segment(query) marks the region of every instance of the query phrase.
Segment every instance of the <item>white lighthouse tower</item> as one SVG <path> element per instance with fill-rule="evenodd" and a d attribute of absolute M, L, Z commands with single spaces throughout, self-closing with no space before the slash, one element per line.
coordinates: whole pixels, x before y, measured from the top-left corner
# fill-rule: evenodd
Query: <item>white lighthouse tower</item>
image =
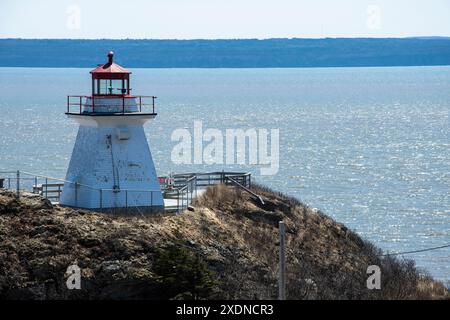
<path fill-rule="evenodd" d="M 90 72 L 92 76 L 92 96 L 68 96 L 67 103 L 67 116 L 80 124 L 78 133 L 67 173 L 66 179 L 60 201 L 61 205 L 93 209 L 136 209 L 140 212 L 160 210 L 164 207 L 163 198 L 151 154 L 144 131 L 143 126 L 146 121 L 155 118 L 155 97 L 131 95 L 130 82 L 130 72 L 113 62 L 113 52 L 109 52 L 107 63 L 99 66 Z"/>

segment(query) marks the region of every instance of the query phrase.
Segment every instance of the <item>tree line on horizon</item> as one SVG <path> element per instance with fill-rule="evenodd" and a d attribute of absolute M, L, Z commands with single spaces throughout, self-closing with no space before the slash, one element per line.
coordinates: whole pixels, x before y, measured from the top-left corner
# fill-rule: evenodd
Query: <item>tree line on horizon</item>
<path fill-rule="evenodd" d="M 387 38 L 383 39 L 367 38 L 288 39 L 275 39 L 259 40 L 255 39 L 217 40 L 110 40 L 106 39 L 92 40 L 46 39 L 0 39 L 0 67 L 94 67 L 98 62 L 103 62 L 108 51 L 113 50 L 116 54 L 116 62 L 130 68 L 256 68 L 279 67 L 347 67 L 384 66 L 421 66 L 450 65 L 450 38 L 435 38 Z"/>

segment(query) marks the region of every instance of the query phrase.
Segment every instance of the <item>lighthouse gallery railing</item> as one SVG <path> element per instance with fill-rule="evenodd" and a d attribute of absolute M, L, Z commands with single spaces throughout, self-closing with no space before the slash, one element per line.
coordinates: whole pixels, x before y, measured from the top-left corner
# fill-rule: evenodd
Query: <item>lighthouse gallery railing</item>
<path fill-rule="evenodd" d="M 122 112 L 114 112 L 121 114 L 126 114 L 126 108 L 130 106 L 130 102 L 136 106 L 140 113 L 144 113 L 155 114 L 155 104 L 156 96 L 124 96 L 120 95 L 114 96 L 97 96 L 69 95 L 67 98 L 67 114 L 83 114 L 83 108 L 87 107 L 93 111 L 88 113 L 102 113 L 102 109 L 107 108 L 115 107 Z M 120 101 L 115 104 L 108 103 L 112 100 Z M 107 102 L 106 104 L 100 102 Z"/>

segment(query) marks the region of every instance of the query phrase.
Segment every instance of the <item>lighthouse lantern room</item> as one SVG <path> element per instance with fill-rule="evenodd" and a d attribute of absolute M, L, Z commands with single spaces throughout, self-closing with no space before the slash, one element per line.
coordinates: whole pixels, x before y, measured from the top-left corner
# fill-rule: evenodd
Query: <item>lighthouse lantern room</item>
<path fill-rule="evenodd" d="M 144 130 L 143 125 L 155 117 L 155 96 L 136 96 L 131 94 L 130 81 L 131 72 L 113 62 L 114 52 L 108 52 L 108 62 L 99 66 L 90 72 L 92 76 L 92 94 L 88 96 L 67 96 L 67 116 L 79 123 L 79 128 L 67 173 L 60 203 L 69 206 L 93 209 L 128 209 L 136 208 L 139 212 L 160 210 L 164 207 L 163 199 L 155 168 Z"/>

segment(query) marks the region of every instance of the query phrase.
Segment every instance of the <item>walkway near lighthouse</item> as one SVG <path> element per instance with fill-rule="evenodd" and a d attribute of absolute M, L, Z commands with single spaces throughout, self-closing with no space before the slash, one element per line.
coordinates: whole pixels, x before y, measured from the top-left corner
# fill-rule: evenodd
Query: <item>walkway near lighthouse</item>
<path fill-rule="evenodd" d="M 245 190 L 250 193 L 253 193 L 249 189 L 251 186 L 251 173 L 233 172 L 228 172 L 222 171 L 220 172 L 194 173 L 173 174 L 166 177 L 160 177 L 166 211 L 175 211 L 180 212 L 186 208 L 192 201 L 194 199 L 202 194 L 208 186 L 219 184 L 232 185 Z"/>
<path fill-rule="evenodd" d="M 181 213 L 184 210 L 191 204 L 193 200 L 201 195 L 206 191 L 207 187 L 219 184 L 223 184 L 240 188 L 251 194 L 261 202 L 263 202 L 261 198 L 250 190 L 251 184 L 251 174 L 239 172 L 225 172 L 187 173 L 173 174 L 163 177 L 159 177 L 160 186 L 161 190 L 146 190 L 124 189 L 114 190 L 105 188 L 99 189 L 76 182 L 18 170 L 16 171 L 0 171 L 0 189 L 5 189 L 14 190 L 18 198 L 25 191 L 40 195 L 49 200 L 54 204 L 59 204 L 60 197 L 66 185 L 74 186 L 74 190 L 89 190 L 93 196 L 99 198 L 100 207 L 92 211 L 112 211 L 107 208 L 102 207 L 102 199 L 107 193 L 122 194 L 125 200 L 125 207 L 112 208 L 127 212 L 135 210 L 139 213 L 142 209 L 134 206 L 127 201 L 134 193 L 138 192 L 142 194 L 146 194 L 151 198 L 153 193 L 162 193 L 164 201 L 164 211 L 169 212 Z"/>
<path fill-rule="evenodd" d="M 163 198 L 164 202 L 164 207 L 166 212 L 171 212 L 171 211 L 175 212 L 179 212 L 182 208 L 180 205 L 180 200 L 176 198 Z M 201 196 L 206 190 L 206 188 L 199 188 L 195 196 L 193 196 L 192 200 Z M 189 202 L 188 203 L 187 207 L 192 202 L 193 201 Z"/>

